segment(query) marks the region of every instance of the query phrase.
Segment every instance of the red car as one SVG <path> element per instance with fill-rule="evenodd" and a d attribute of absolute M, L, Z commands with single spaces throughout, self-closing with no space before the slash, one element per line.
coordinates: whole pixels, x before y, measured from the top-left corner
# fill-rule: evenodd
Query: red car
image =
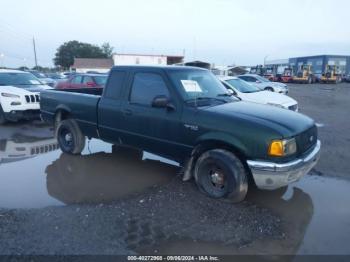
<path fill-rule="evenodd" d="M 107 80 L 107 75 L 99 74 L 73 74 L 68 80 L 63 82 L 59 82 L 56 86 L 56 89 L 71 89 L 90 88 L 104 88 Z"/>

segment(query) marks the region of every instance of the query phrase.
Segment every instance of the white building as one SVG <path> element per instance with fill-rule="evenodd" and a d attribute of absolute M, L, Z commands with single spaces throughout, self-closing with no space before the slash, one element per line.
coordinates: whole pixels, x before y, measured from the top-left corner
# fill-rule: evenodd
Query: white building
<path fill-rule="evenodd" d="M 76 72 L 79 73 L 86 73 L 90 72 L 105 73 L 109 72 L 109 71 L 113 66 L 113 60 L 108 58 L 102 58 L 104 59 L 96 58 L 74 58 L 74 64 L 71 66 L 71 70 Z"/>
<path fill-rule="evenodd" d="M 113 55 L 113 59 L 114 65 L 165 65 L 169 65 L 178 63 L 183 62 L 183 56 L 179 56 L 159 55 L 137 54 L 117 54 L 117 53 Z"/>
<path fill-rule="evenodd" d="M 113 54 L 112 58 L 105 58 L 101 59 L 91 58 L 75 58 L 74 63 L 71 67 L 71 71 L 74 71 L 78 73 L 85 73 L 92 72 L 103 73 L 107 73 L 113 66 L 124 65 L 158 65 L 162 66 L 175 64 L 183 62 L 184 56 L 157 55 L 135 54 Z"/>

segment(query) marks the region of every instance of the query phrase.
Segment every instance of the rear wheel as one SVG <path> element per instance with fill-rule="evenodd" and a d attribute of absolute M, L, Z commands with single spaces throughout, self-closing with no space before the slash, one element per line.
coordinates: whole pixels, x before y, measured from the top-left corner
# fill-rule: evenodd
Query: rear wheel
<path fill-rule="evenodd" d="M 6 123 L 7 121 L 5 117 L 4 112 L 0 104 L 0 125 L 2 125 Z"/>
<path fill-rule="evenodd" d="M 58 124 L 57 130 L 56 135 L 57 133 L 57 139 L 60 147 L 63 152 L 70 154 L 76 155 L 81 153 L 85 146 L 85 137 L 82 133 L 78 125 L 75 120 L 67 119 L 69 120 L 64 120 Z"/>
<path fill-rule="evenodd" d="M 266 87 L 265 89 L 266 91 L 270 91 L 273 92 L 274 91 L 272 87 Z"/>
<path fill-rule="evenodd" d="M 210 150 L 202 154 L 196 162 L 194 176 L 199 189 L 204 193 L 213 198 L 220 198 L 229 200 L 231 202 L 239 202 L 245 199 L 248 189 L 248 182 L 247 173 L 241 161 L 232 153 L 226 150 L 218 149 Z"/>

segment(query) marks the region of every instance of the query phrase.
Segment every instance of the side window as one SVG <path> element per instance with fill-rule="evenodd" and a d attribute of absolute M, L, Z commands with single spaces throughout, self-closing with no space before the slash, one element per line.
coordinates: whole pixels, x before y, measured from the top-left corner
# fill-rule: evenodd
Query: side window
<path fill-rule="evenodd" d="M 249 83 L 248 77 L 244 76 L 240 76 L 239 78 L 245 81 L 248 81 Z"/>
<path fill-rule="evenodd" d="M 116 99 L 120 96 L 121 89 L 122 91 L 124 81 L 126 77 L 126 72 L 122 71 L 113 71 L 110 76 L 107 87 L 105 88 L 105 92 L 104 96 L 107 98 Z"/>
<path fill-rule="evenodd" d="M 90 76 L 84 76 L 83 81 L 84 85 L 85 84 L 89 82 L 94 82 L 93 78 Z"/>
<path fill-rule="evenodd" d="M 248 76 L 246 76 L 242 79 L 248 82 L 256 82 L 256 79 L 254 77 Z"/>
<path fill-rule="evenodd" d="M 153 99 L 157 96 L 163 95 L 164 96 L 169 97 L 169 93 L 166 85 L 163 79 L 160 75 L 152 73 L 137 73 L 134 75 L 134 79 L 130 95 L 130 102 L 139 104 L 143 105 L 147 105 L 151 106 Z"/>
<path fill-rule="evenodd" d="M 72 79 L 71 83 L 74 84 L 80 84 L 82 80 L 82 76 L 76 76 Z"/>

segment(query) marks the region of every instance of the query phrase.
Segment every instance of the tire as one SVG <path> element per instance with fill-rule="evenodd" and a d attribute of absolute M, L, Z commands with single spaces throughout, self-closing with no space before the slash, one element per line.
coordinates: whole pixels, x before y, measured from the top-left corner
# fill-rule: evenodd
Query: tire
<path fill-rule="evenodd" d="M 266 87 L 265 90 L 268 91 L 274 92 L 274 89 L 271 87 Z"/>
<path fill-rule="evenodd" d="M 61 114 L 60 112 L 56 114 L 54 120 L 53 126 L 55 131 L 55 136 L 57 139 L 57 130 L 59 125 L 61 121 Z"/>
<path fill-rule="evenodd" d="M 64 120 L 59 123 L 56 134 L 57 134 L 57 139 L 60 147 L 63 152 L 69 154 L 76 155 L 81 153 L 85 146 L 85 137 L 82 133 L 78 125 L 75 120 L 67 119 L 69 120 Z"/>
<path fill-rule="evenodd" d="M 6 123 L 7 121 L 5 117 L 4 112 L 0 104 L 0 125 L 2 125 Z"/>
<path fill-rule="evenodd" d="M 195 170 L 194 174 L 197 185 L 200 191 L 213 198 L 220 198 L 228 200 L 231 202 L 236 203 L 245 199 L 248 189 L 248 178 L 246 170 L 240 160 L 232 153 L 226 150 L 218 149 L 210 150 L 202 154 L 198 159 L 195 166 Z"/>

